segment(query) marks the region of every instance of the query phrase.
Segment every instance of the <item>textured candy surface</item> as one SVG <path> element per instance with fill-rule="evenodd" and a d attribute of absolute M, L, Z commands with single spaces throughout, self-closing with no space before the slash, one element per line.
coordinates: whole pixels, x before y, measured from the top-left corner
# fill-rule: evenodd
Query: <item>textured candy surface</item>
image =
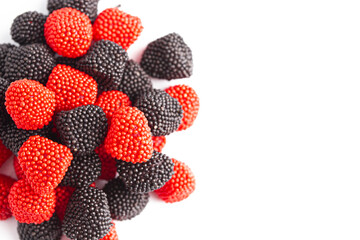
<path fill-rule="evenodd" d="M 98 4 L 99 0 L 48 0 L 48 5 L 47 7 L 50 13 L 54 11 L 62 8 L 69 7 L 76 9 L 85 14 L 89 17 L 92 22 L 96 19 L 97 15 Z"/>
<path fill-rule="evenodd" d="M 34 11 L 30 11 L 22 14 L 16 17 L 13 22 L 11 28 L 11 35 L 13 40 L 21 45 L 29 44 L 34 43 L 45 43 L 44 30 L 44 25 L 46 21 L 47 16 L 41 13 Z"/>
<path fill-rule="evenodd" d="M 131 106 L 131 102 L 128 97 L 127 95 L 122 92 L 113 90 L 114 91 L 108 91 L 104 92 L 100 95 L 96 101 L 95 105 L 100 106 L 103 110 L 105 113 L 108 120 L 110 121 L 114 113 L 121 107 Z"/>
<path fill-rule="evenodd" d="M 99 177 L 99 179 L 110 180 L 114 178 L 115 178 L 117 170 L 116 163 L 116 159 L 114 158 L 106 152 L 104 145 L 103 143 L 102 145 L 101 145 L 95 149 L 95 152 L 98 154 L 101 161 L 101 174 Z"/>
<path fill-rule="evenodd" d="M 15 182 L 15 180 L 9 177 L 2 174 L 0 174 L 0 220 L 5 220 L 11 217 L 12 215 L 12 213 L 9 206 L 8 197 L 10 190 L 12 186 Z"/>
<path fill-rule="evenodd" d="M 112 227 L 111 225 L 110 232 L 103 238 L 99 240 L 118 240 L 118 236 L 116 230 L 115 224 L 116 223 L 112 222 Z"/>
<path fill-rule="evenodd" d="M 56 205 L 55 210 L 57 215 L 61 221 L 63 221 L 65 214 L 66 209 L 71 196 L 75 190 L 75 188 L 66 186 L 59 186 L 55 189 L 56 197 Z"/>
<path fill-rule="evenodd" d="M 164 136 L 154 136 L 152 137 L 153 143 L 154 151 L 161 152 L 164 147 L 166 143 L 166 137 Z"/>
<path fill-rule="evenodd" d="M 0 167 L 7 161 L 12 154 L 12 152 L 7 148 L 6 147 L 2 142 L 1 138 L 0 141 Z"/>

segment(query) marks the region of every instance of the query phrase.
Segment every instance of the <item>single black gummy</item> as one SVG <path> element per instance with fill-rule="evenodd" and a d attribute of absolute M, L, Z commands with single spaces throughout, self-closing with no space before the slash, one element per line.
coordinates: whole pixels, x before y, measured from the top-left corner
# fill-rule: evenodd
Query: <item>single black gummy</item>
<path fill-rule="evenodd" d="M 44 30 L 44 25 L 46 21 L 47 16 L 41 13 L 34 11 L 30 11 L 22 14 L 16 17 L 13 22 L 11 28 L 11 35 L 13 40 L 21 45 L 29 44 L 34 43 L 45 43 Z"/>
<path fill-rule="evenodd" d="M 149 77 L 145 72 L 140 66 L 140 65 L 132 60 L 130 60 L 126 62 L 126 63 L 121 84 L 119 86 L 118 90 L 126 94 L 129 98 L 131 102 L 133 102 L 142 94 L 147 91 L 152 89 L 152 83 Z"/>
<path fill-rule="evenodd" d="M 109 232 L 112 225 L 109 207 L 106 195 L 103 191 L 92 187 L 85 187 L 83 188 L 79 188 L 75 190 L 70 199 L 66 209 L 62 227 L 63 233 L 69 238 L 73 240 L 97 240 L 103 238 Z"/>
<path fill-rule="evenodd" d="M 94 43 L 90 48 L 86 55 L 81 58 L 77 63 L 77 69 L 86 73 L 91 76 L 96 80 L 98 84 L 98 88 L 102 91 L 117 90 L 121 83 L 125 66 L 126 61 L 128 60 L 128 56 L 125 50 L 119 45 L 114 42 L 107 40 L 101 40 Z"/>
<path fill-rule="evenodd" d="M 140 64 L 141 66 L 149 76 L 156 78 L 171 80 L 173 79 L 186 78 L 191 76 L 193 71 L 193 65 L 192 52 L 191 50 L 180 35 L 176 33 L 171 33 L 152 42 L 148 45 L 143 54 Z"/>
<path fill-rule="evenodd" d="M 124 184 L 121 179 L 117 178 L 109 181 L 105 186 L 103 190 L 106 194 L 108 200 L 111 216 L 114 220 L 127 220 L 132 218 L 140 214 L 146 206 L 149 200 L 149 193 L 134 193 L 127 190 Z"/>
<path fill-rule="evenodd" d="M 81 156 L 75 156 L 71 162 L 71 164 L 66 173 L 63 179 L 60 184 L 62 186 L 68 186 L 76 188 L 79 188 L 91 185 L 101 174 L 101 161 L 98 155 L 94 151 L 93 153 Z"/>
<path fill-rule="evenodd" d="M 92 22 L 94 22 L 97 16 L 98 8 L 98 4 L 99 0 L 48 0 L 48 3 L 47 8 L 49 11 L 51 13 L 56 10 L 67 7 L 70 7 L 78 10 L 82 12 L 88 16 Z"/>
<path fill-rule="evenodd" d="M 60 136 L 62 144 L 70 148 L 70 149 L 74 155 L 83 155 L 92 153 L 103 141 L 107 133 L 107 119 L 105 114 L 101 107 L 93 105 L 87 105 L 85 106 L 81 106 L 71 110 L 67 111 L 63 111 L 57 114 L 55 118 L 55 122 L 57 127 L 57 130 Z"/>
<path fill-rule="evenodd" d="M 164 154 L 154 151 L 152 157 L 148 161 L 141 163 L 134 163 L 126 162 L 121 160 L 117 160 L 117 170 L 119 174 L 119 178 L 123 181 L 127 189 L 132 192 L 137 193 L 142 193 L 151 192 L 164 186 L 166 182 L 170 180 L 174 172 L 174 164 L 170 157 L 169 157 Z"/>
<path fill-rule="evenodd" d="M 18 223 L 17 229 L 19 237 L 20 240 L 60 240 L 62 235 L 61 227 L 61 223 L 57 215 L 55 213 L 50 219 L 49 221 L 46 221 L 40 224 L 34 224 Z"/>
<path fill-rule="evenodd" d="M 21 46 L 12 50 L 7 56 L 5 60 L 4 77 L 11 82 L 22 79 L 37 80 L 45 86 L 49 76 L 56 65 L 54 54 L 50 48 L 46 44 L 38 43 Z"/>
<path fill-rule="evenodd" d="M 139 97 L 133 105 L 143 112 L 147 120 L 153 136 L 163 136 L 168 135 L 173 132 L 177 130 L 181 122 L 183 114 L 182 108 L 179 102 L 174 98 L 164 91 L 159 89 L 155 89 L 146 92 Z"/>
<path fill-rule="evenodd" d="M 5 60 L 9 52 L 16 47 L 15 45 L 7 43 L 2 43 L 4 44 L 0 44 L 0 77 L 3 77 L 4 74 Z"/>
<path fill-rule="evenodd" d="M 0 138 L 5 146 L 10 150 L 17 156 L 19 150 L 25 141 L 27 141 L 30 136 L 33 136 L 38 135 L 44 137 L 48 137 L 52 128 L 53 128 L 53 124 L 51 121 L 46 127 L 45 125 L 42 129 L 34 130 L 30 130 L 18 129 L 13 121 L 10 118 L 0 129 Z"/>

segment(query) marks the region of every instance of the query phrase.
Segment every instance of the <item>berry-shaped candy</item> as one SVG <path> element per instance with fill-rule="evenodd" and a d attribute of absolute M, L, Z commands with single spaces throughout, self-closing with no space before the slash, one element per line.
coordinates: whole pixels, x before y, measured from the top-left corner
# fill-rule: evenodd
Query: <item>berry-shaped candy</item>
<path fill-rule="evenodd" d="M 192 52 L 183 39 L 179 34 L 175 33 L 171 33 L 152 42 L 148 45 L 143 54 L 140 64 L 147 74 L 155 78 L 165 79 L 169 80 L 183 78 L 187 78 L 191 76 L 193 71 L 193 67 Z"/>
<path fill-rule="evenodd" d="M 15 172 L 16 175 L 18 179 L 21 179 L 26 177 L 23 170 L 22 169 L 19 163 L 17 156 L 14 156 L 13 160 L 13 164 Z"/>
<path fill-rule="evenodd" d="M 1 128 L 0 129 L 0 139 L 2 139 L 4 145 L 16 155 L 18 155 L 18 152 L 20 148 L 27 139 L 31 136 L 38 135 L 43 136 L 45 137 L 49 135 L 52 125 L 51 123 L 43 128 L 42 129 L 34 130 L 30 130 L 18 129 L 15 124 L 12 120 L 10 120 Z"/>
<path fill-rule="evenodd" d="M 111 221 L 112 225 L 110 229 L 110 232 L 103 238 L 99 240 L 118 240 L 118 236 L 116 230 L 115 224 L 116 223 L 112 222 Z"/>
<path fill-rule="evenodd" d="M 120 45 L 126 50 L 136 41 L 143 29 L 140 18 L 133 16 L 122 11 L 117 8 L 109 8 L 100 13 L 95 21 L 93 26 L 94 32 L 94 40 L 97 41 L 101 39 L 108 40 L 115 42 Z"/>
<path fill-rule="evenodd" d="M 81 12 L 73 8 L 68 7 L 66 8 L 62 8 L 51 13 L 48 17 L 45 24 L 45 38 L 48 45 L 57 53 L 62 56 L 72 58 L 76 58 L 82 56 L 87 52 L 90 47 L 92 39 L 92 27 L 91 22 L 88 16 Z"/>
<path fill-rule="evenodd" d="M 45 221 L 48 221 L 52 217 L 55 210 L 55 205 L 56 199 L 54 189 L 47 194 L 43 194 L 41 195 L 35 192 L 30 185 L 25 179 L 21 179 L 14 183 L 10 190 L 8 200 L 11 211 L 14 215 L 15 219 L 21 223 L 25 223 L 29 224 L 32 223 L 39 224 Z"/>
<path fill-rule="evenodd" d="M 168 135 L 173 132 L 177 130 L 181 122 L 183 115 L 182 107 L 177 100 L 164 91 L 159 89 L 154 89 L 143 94 L 133 105 L 143 112 L 148 121 L 153 136 L 163 136 Z"/>
<path fill-rule="evenodd" d="M 15 45 L 7 43 L 4 43 L 0 44 L 0 77 L 3 77 L 4 73 L 5 60 L 7 56 L 7 55 L 10 51 L 16 47 Z"/>
<path fill-rule="evenodd" d="M 12 82 L 13 81 L 24 79 L 28 79 L 35 80 L 45 85 L 52 70 L 56 65 L 56 61 L 54 57 L 54 54 L 51 50 L 46 44 L 39 43 L 30 44 L 18 47 L 9 52 L 5 60 L 4 73 L 4 78 Z"/>
<path fill-rule="evenodd" d="M 127 220 L 132 218 L 136 216 L 141 213 L 146 206 L 149 200 L 149 193 L 133 193 L 129 191 L 121 180 L 118 178 L 110 181 L 106 184 L 103 190 L 106 194 L 108 201 L 110 209 L 111 217 L 117 220 Z"/>
<path fill-rule="evenodd" d="M 139 64 L 132 60 L 130 60 L 126 62 L 126 63 L 124 72 L 121 84 L 117 90 L 121 91 L 127 95 L 133 103 L 140 95 L 141 95 L 145 92 L 152 89 L 152 83 L 149 77 L 145 72 L 140 66 Z"/>
<path fill-rule="evenodd" d="M 69 66 L 63 65 L 57 65 L 53 70 L 49 77 L 46 87 L 50 89 L 55 92 L 56 106 L 56 112 L 70 110 L 83 105 L 94 104 L 96 100 L 97 94 L 97 83 L 93 78 L 86 74 Z"/>
<path fill-rule="evenodd" d="M 166 137 L 164 136 L 154 136 L 152 137 L 153 143 L 154 151 L 161 152 L 164 147 L 166 143 Z"/>
<path fill-rule="evenodd" d="M 100 239 L 104 237 L 109 233 L 111 226 L 111 220 L 108 202 L 105 194 L 102 190 L 90 187 L 83 187 L 75 190 L 70 199 L 67 207 L 62 227 L 63 232 L 69 239 Z"/>
<path fill-rule="evenodd" d="M 174 168 L 174 173 L 171 179 L 161 188 L 154 192 L 164 201 L 168 203 L 172 203 L 181 201 L 187 198 L 195 189 L 195 178 L 190 168 L 185 164 L 175 159 L 172 159 L 175 165 Z"/>
<path fill-rule="evenodd" d="M 43 194 L 47 194 L 53 191 L 61 181 L 71 163 L 73 156 L 69 148 L 63 145 L 59 144 L 41 136 L 31 136 L 21 147 L 18 154 L 18 158 L 20 165 L 23 170 L 27 180 L 36 193 Z"/>
<path fill-rule="evenodd" d="M 8 112 L 18 128 L 29 130 L 35 130 L 40 129 L 49 124 L 54 114 L 55 108 L 55 93 L 42 85 L 42 84 L 38 82 L 33 80 L 23 79 L 11 83 L 5 94 L 6 98 L 5 104 L 7 112 Z"/>
<path fill-rule="evenodd" d="M 108 120 L 110 121 L 113 115 L 120 107 L 124 107 L 132 105 L 127 95 L 122 92 L 113 90 L 114 91 L 108 91 L 104 92 L 100 95 L 96 101 L 95 105 L 96 105 L 102 108 L 105 113 Z"/>
<path fill-rule="evenodd" d="M 66 186 L 59 186 L 55 189 L 56 195 L 56 205 L 55 210 L 57 215 L 62 222 L 65 215 L 65 212 L 70 198 L 75 190 L 75 188 Z"/>
<path fill-rule="evenodd" d="M 198 114 L 199 108 L 199 98 L 194 89 L 186 85 L 176 85 L 170 87 L 165 90 L 169 95 L 177 99 L 182 107 L 183 113 L 183 117 L 180 125 L 178 129 L 178 131 L 187 129 L 188 128 L 192 125 L 196 118 Z"/>
<path fill-rule="evenodd" d="M 98 5 L 99 0 L 48 0 L 48 4 L 47 7 L 50 13 L 54 11 L 62 8 L 69 7 L 76 9 L 85 14 L 89 17 L 92 22 L 96 19 L 97 15 L 97 11 Z"/>
<path fill-rule="evenodd" d="M 17 229 L 18 234 L 20 240 L 60 240 L 62 235 L 61 228 L 61 223 L 59 219 L 55 213 L 50 219 L 50 220 L 44 222 L 40 224 L 30 224 L 22 223 L 18 222 Z"/>
<path fill-rule="evenodd" d="M 83 71 L 91 76 L 96 80 L 98 84 L 98 88 L 103 91 L 116 90 L 118 89 L 121 83 L 126 61 L 128 60 L 128 55 L 122 47 L 111 41 L 105 40 L 101 40 L 93 44 L 87 54 L 78 61 L 77 66 L 79 70 Z"/>
<path fill-rule="evenodd" d="M 9 177 L 2 174 L 0 174 L 0 220 L 5 220 L 11 217 L 12 215 L 12 213 L 10 209 L 8 201 L 8 197 L 10 190 L 12 186 L 15 182 L 15 180 Z"/>
<path fill-rule="evenodd" d="M 136 163 L 139 162 L 144 162 L 151 158 L 153 150 L 153 146 L 150 129 L 147 120 L 142 112 L 133 107 L 122 107 L 114 114 L 112 119 L 108 134 L 105 140 L 105 146 L 106 152 L 110 154 L 113 157 L 128 162 Z"/>
<path fill-rule="evenodd" d="M 117 160 L 117 165 L 119 177 L 124 183 L 127 189 L 132 192 L 137 193 L 142 193 L 151 192 L 162 187 L 172 177 L 174 168 L 174 164 L 170 158 L 164 154 L 154 151 L 151 159 L 146 162 L 142 163 L 136 163 L 136 164 L 125 162 L 121 160 Z"/>
<path fill-rule="evenodd" d="M 70 186 L 76 188 L 80 188 L 86 186 L 88 186 L 94 182 L 100 176 L 101 172 L 101 162 L 99 156 L 95 152 L 85 155 L 79 156 L 75 156 L 71 163 L 71 164 L 62 181 L 60 185 L 63 186 Z"/>
<path fill-rule="evenodd" d="M 1 139 L 0 140 L 0 167 L 9 159 L 12 154 L 12 152 L 7 148 L 6 147 L 3 143 Z"/>
<path fill-rule="evenodd" d="M 30 11 L 22 14 L 16 17 L 13 22 L 11 28 L 11 35 L 13 40 L 21 45 L 29 44 L 34 43 L 45 43 L 44 30 L 44 25 L 48 16 L 35 11 Z"/>
<path fill-rule="evenodd" d="M 106 152 L 104 145 L 103 143 L 102 145 L 101 145 L 95 149 L 95 152 L 98 154 L 101 161 L 101 174 L 99 177 L 99 179 L 110 180 L 114 178 L 115 178 L 117 170 L 116 163 L 116 159 L 114 158 Z"/>
<path fill-rule="evenodd" d="M 65 145 L 70 148 L 72 152 L 76 155 L 80 155 L 89 154 L 93 152 L 103 141 L 106 135 L 108 126 L 106 116 L 102 109 L 98 106 L 92 105 L 86 105 L 67 111 L 63 111 L 59 113 L 56 117 L 55 121 L 57 128 L 59 135 L 60 133 L 61 142 Z"/>

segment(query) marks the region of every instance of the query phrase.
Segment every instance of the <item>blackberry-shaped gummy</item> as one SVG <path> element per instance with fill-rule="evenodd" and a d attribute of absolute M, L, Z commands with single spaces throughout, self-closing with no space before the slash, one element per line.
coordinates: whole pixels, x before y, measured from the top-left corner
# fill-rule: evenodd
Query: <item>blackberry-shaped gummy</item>
<path fill-rule="evenodd" d="M 90 185 L 100 176 L 101 172 L 101 162 L 99 156 L 94 152 L 88 155 L 78 156 L 74 157 L 69 168 L 60 184 L 62 186 L 68 186 L 76 188 L 79 188 Z"/>
<path fill-rule="evenodd" d="M 155 78 L 166 79 L 168 80 L 191 77 L 193 70 L 192 51 L 187 45 L 179 34 L 175 33 L 171 33 L 152 42 L 148 45 L 143 54 L 140 64 L 147 74 Z"/>
<path fill-rule="evenodd" d="M 34 43 L 45 43 L 44 30 L 44 25 L 46 21 L 47 16 L 43 14 L 39 13 L 35 11 L 30 11 L 22 14 L 16 17 L 13 22 L 11 28 L 11 35 L 13 40 L 21 45 L 29 44 Z"/>
<path fill-rule="evenodd" d="M 12 50 L 7 56 L 5 60 L 4 77 L 11 82 L 16 80 L 25 79 L 35 80 L 38 81 L 44 85 L 46 85 L 47 80 L 52 70 L 56 65 L 54 54 L 49 47 L 45 44 L 37 43 L 21 46 Z"/>
<path fill-rule="evenodd" d="M 130 99 L 133 102 L 142 94 L 147 91 L 152 89 L 152 83 L 149 77 L 145 72 L 140 66 L 140 65 L 132 60 L 130 60 L 126 62 L 126 63 L 122 81 L 118 89 L 120 91 L 126 94 Z"/>
<path fill-rule="evenodd" d="M 110 209 L 111 217 L 117 220 L 127 220 L 132 218 L 136 216 L 141 213 L 146 206 L 149 200 L 149 193 L 134 193 L 127 190 L 124 184 L 121 179 L 117 178 L 108 182 L 105 186 L 103 190 L 106 194 L 108 201 Z"/>
<path fill-rule="evenodd" d="M 23 144 L 31 136 L 39 135 L 40 136 L 46 137 L 48 136 L 50 132 L 52 127 L 52 122 L 48 125 L 41 129 L 35 130 L 30 130 L 18 129 L 15 124 L 12 120 L 9 120 L 0 130 L 0 139 L 2 139 L 4 145 L 10 150 L 17 156 L 20 148 Z"/>
<path fill-rule="evenodd" d="M 111 219 L 109 207 L 106 195 L 103 191 L 92 187 L 83 187 L 75 190 L 70 199 L 64 217 L 62 228 L 64 234 L 69 238 L 75 240 L 95 240 L 100 239 L 107 235 L 111 227 Z"/>
<path fill-rule="evenodd" d="M 16 46 L 12 44 L 4 43 L 5 44 L 0 44 L 0 77 L 3 77 L 4 73 L 5 60 L 7 55 L 10 51 L 16 47 Z"/>
<path fill-rule="evenodd" d="M 59 219 L 55 213 L 50 219 L 49 221 L 46 221 L 40 224 L 32 224 L 20 223 L 18 222 L 17 230 L 19 237 L 20 240 L 60 240 L 62 235 L 61 228 L 61 223 Z"/>
<path fill-rule="evenodd" d="M 134 106 L 144 113 L 152 132 L 153 136 L 163 136 L 168 135 L 173 132 L 177 130 L 181 122 L 183 115 L 183 111 L 181 106 L 177 100 L 164 91 L 158 89 L 154 89 L 145 93 L 135 102 Z"/>
<path fill-rule="evenodd" d="M 78 61 L 77 68 L 91 76 L 96 80 L 98 84 L 98 88 L 103 91 L 113 90 L 117 90 L 121 83 L 126 61 L 128 60 L 128 56 L 125 50 L 119 45 L 114 42 L 107 40 L 101 40 L 94 43 L 90 48 L 87 54 Z"/>
<path fill-rule="evenodd" d="M 105 114 L 101 107 L 93 105 L 86 105 L 67 111 L 63 111 L 59 113 L 56 117 L 55 121 L 60 138 L 62 143 L 71 149 L 72 153 L 76 155 L 82 155 L 92 153 L 103 141 L 106 135 L 107 131 L 107 119 Z"/>
<path fill-rule="evenodd" d="M 98 6 L 98 4 L 99 0 L 49 0 L 48 3 L 47 8 L 49 11 L 51 13 L 56 10 L 67 7 L 70 7 L 76 9 L 85 14 L 89 17 L 93 23 L 97 16 Z"/>
<path fill-rule="evenodd" d="M 124 183 L 127 189 L 132 192 L 139 193 L 144 193 L 153 191 L 162 187 L 166 182 L 170 180 L 173 174 L 174 164 L 170 158 L 164 154 L 154 151 L 151 159 L 146 162 L 133 164 L 120 160 L 117 161 L 117 166 L 119 177 Z"/>

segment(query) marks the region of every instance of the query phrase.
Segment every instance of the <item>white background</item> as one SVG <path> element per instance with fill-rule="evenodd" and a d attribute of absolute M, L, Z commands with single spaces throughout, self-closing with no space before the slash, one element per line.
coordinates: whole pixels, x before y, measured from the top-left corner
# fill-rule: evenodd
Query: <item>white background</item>
<path fill-rule="evenodd" d="M 169 136 L 164 153 L 188 164 L 193 170 L 197 179 L 197 188 L 194 194 L 183 202 L 172 204 L 166 204 L 153 198 L 141 215 L 129 221 L 116 222 L 119 239 L 240 239 L 244 240 L 285 239 L 360 239 L 360 166 L 359 162 L 360 128 L 360 67 L 360 2 L 353 0 L 304 0 L 300 1 L 278 0 L 225 1 L 111 0 L 100 0 L 99 10 L 122 4 L 124 10 L 141 18 L 144 28 L 141 37 L 129 50 L 129 55 L 137 61 L 147 43 L 170 32 L 178 32 L 193 50 L 194 62 L 194 74 L 190 79 L 167 82 L 155 81 L 157 87 L 186 83 L 197 91 L 201 100 L 200 113 L 194 125 L 190 129 Z M 26 11 L 35 10 L 46 13 L 46 0 L 12 0 L 1 6 L 0 42 L 10 42 L 9 30 L 13 18 Z M 0 222 L 1 239 L 11 240 L 16 238 L 15 219 Z M 9 168 L 4 165 L 3 172 Z"/>

